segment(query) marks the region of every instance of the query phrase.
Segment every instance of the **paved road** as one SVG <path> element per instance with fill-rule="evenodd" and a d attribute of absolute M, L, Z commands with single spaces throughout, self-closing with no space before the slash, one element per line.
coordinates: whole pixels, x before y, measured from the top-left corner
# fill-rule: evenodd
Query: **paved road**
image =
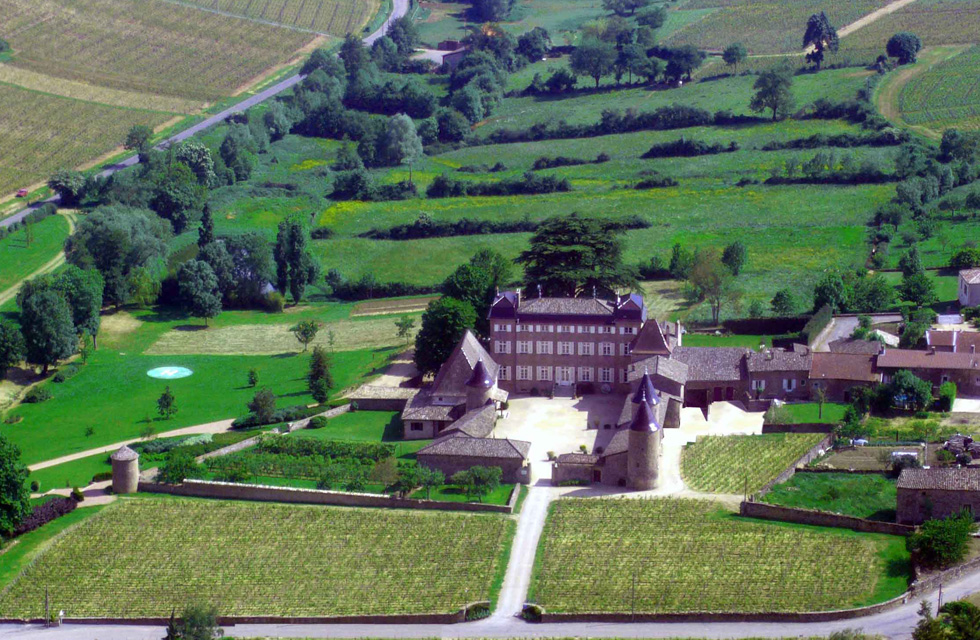
<path fill-rule="evenodd" d="M 282 81 L 161 142 L 156 148 L 160 149 L 189 138 L 229 118 L 233 114 L 241 112 L 261 103 L 289 89 L 302 80 L 303 76 L 297 74 Z M 384 34 L 390 21 L 406 15 L 410 6 L 410 0 L 394 0 L 392 13 L 389 19 L 377 30 L 363 39 L 364 44 L 369 46 Z M 11 216 L 0 221 L 0 227 L 7 227 L 22 220 L 33 210 L 47 202 L 58 203 L 58 197 L 54 196 L 44 201 L 39 202 Z M 135 155 L 105 169 L 98 175 L 105 177 L 138 163 L 138 156 Z"/>

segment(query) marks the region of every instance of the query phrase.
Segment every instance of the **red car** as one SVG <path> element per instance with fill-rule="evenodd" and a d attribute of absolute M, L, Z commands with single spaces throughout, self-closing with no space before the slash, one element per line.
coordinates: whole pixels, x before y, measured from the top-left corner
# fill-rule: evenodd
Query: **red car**
<path fill-rule="evenodd" d="M 16 197 L 20 198 L 27 197 L 29 192 L 28 193 L 28 189 L 19 189 L 16 194 Z"/>

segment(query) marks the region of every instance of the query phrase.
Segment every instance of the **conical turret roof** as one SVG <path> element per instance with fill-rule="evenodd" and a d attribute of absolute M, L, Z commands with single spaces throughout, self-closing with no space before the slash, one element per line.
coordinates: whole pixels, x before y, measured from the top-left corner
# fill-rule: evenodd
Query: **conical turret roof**
<path fill-rule="evenodd" d="M 629 428 L 632 431 L 652 433 L 660 430 L 661 428 L 655 417 L 650 405 L 645 402 L 640 402 Z"/>
<path fill-rule="evenodd" d="M 119 461 L 126 461 L 138 459 L 139 456 L 137 452 L 125 445 L 124 445 L 111 455 L 111 459 Z"/>
<path fill-rule="evenodd" d="M 633 404 L 649 404 L 654 406 L 660 403 L 660 398 L 656 391 L 649 373 L 646 370 L 639 382 L 638 388 L 632 399 Z"/>
<path fill-rule="evenodd" d="M 486 389 L 492 388 L 494 383 L 481 358 L 474 367 L 471 375 L 464 386 Z"/>

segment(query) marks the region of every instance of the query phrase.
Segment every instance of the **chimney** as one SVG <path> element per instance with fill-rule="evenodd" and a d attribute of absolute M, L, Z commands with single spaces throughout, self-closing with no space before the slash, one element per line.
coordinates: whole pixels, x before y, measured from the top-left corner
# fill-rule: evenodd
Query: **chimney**
<path fill-rule="evenodd" d="M 975 344 L 971 344 L 970 347 L 970 351 L 971 355 L 976 353 L 976 346 Z"/>
<path fill-rule="evenodd" d="M 929 348 L 929 352 L 931 355 L 936 353 L 936 348 L 934 345 L 930 345 Z"/>
<path fill-rule="evenodd" d="M 520 308 L 522 293 L 522 289 L 517 287 L 516 291 L 517 303 L 517 308 Z"/>
<path fill-rule="evenodd" d="M 540 284 L 538 284 L 537 287 L 538 298 L 540 299 L 542 296 L 542 288 Z"/>
<path fill-rule="evenodd" d="M 596 286 L 593 286 L 593 290 L 592 295 L 593 299 L 596 299 L 597 295 L 597 290 Z"/>
<path fill-rule="evenodd" d="M 617 309 L 620 305 L 620 296 L 617 292 L 616 299 L 616 307 Z"/>
<path fill-rule="evenodd" d="M 682 346 L 682 334 L 683 332 L 681 323 L 678 319 L 676 322 L 676 346 Z"/>

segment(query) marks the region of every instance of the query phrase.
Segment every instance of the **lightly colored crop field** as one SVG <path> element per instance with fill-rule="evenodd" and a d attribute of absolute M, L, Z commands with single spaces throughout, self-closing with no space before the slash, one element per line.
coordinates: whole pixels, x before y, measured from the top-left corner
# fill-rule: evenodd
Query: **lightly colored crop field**
<path fill-rule="evenodd" d="M 122 144 L 130 127 L 139 124 L 154 127 L 173 117 L 166 113 L 111 107 L 96 103 L 57 97 L 0 83 L 0 104 L 4 105 L 0 118 L 0 195 L 47 178 L 57 169 L 77 166 L 93 159 Z"/>
<path fill-rule="evenodd" d="M 976 45 L 965 52 L 935 66 L 923 74 L 913 77 L 902 90 L 899 99 L 899 106 L 904 122 L 915 125 L 929 124 L 930 128 L 938 130 L 953 126 L 973 129 L 980 126 L 980 47 Z"/>
<path fill-rule="evenodd" d="M 512 520 L 495 516 L 386 510 L 349 509 L 199 500 L 138 498 L 121 500 L 58 540 L 0 597 L 0 609 L 5 616 L 32 617 L 43 615 L 46 588 L 53 610 L 64 610 L 67 616 L 166 616 L 190 602 L 212 602 L 222 615 L 318 616 L 452 612 L 475 600 L 488 600 Z"/>
<path fill-rule="evenodd" d="M 168 95 L 207 101 L 228 95 L 271 67 L 285 62 L 315 37 L 311 34 L 204 11 L 192 7 L 159 0 L 0 0 L 0 37 L 8 41 L 15 51 L 10 64 L 44 74 L 118 89 Z"/>
<path fill-rule="evenodd" d="M 530 599 L 553 613 L 581 613 L 780 612 L 829 610 L 869 604 L 896 596 L 906 590 L 908 558 L 902 537 L 855 533 L 844 530 L 769 523 L 739 518 L 708 501 L 665 499 L 562 499 L 553 504 L 541 538 L 540 560 L 532 580 Z"/>
<path fill-rule="evenodd" d="M 802 51 L 802 40 L 808 18 L 811 14 L 825 12 L 832 23 L 839 29 L 888 4 L 888 0 L 692 0 L 679 11 L 719 8 L 704 18 L 676 31 L 665 42 L 670 45 L 693 44 L 703 49 L 721 50 L 733 42 L 742 42 L 752 54 L 789 53 Z"/>
<path fill-rule="evenodd" d="M 684 481 L 694 490 L 711 493 L 753 493 L 775 478 L 820 441 L 825 434 L 788 434 L 713 436 L 698 437 L 697 441 L 684 447 L 681 458 L 681 470 Z"/>
<path fill-rule="evenodd" d="M 180 1 L 199 6 L 214 11 L 219 11 L 252 19 L 271 22 L 290 27 L 341 37 L 349 33 L 357 33 L 378 9 L 378 0 L 184 0 Z"/>

